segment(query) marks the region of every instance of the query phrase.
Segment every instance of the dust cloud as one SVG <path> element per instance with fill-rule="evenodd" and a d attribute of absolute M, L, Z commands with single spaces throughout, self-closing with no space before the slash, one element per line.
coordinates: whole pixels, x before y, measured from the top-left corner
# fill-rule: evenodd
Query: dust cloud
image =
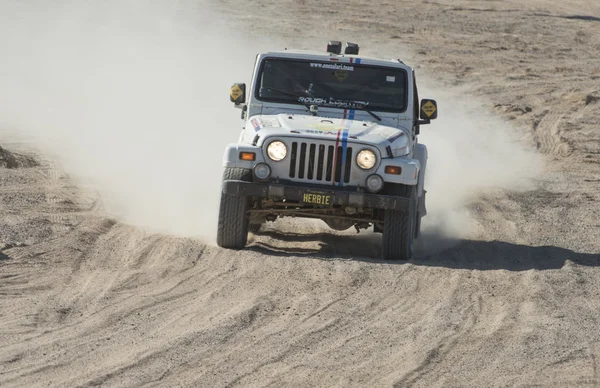
<path fill-rule="evenodd" d="M 252 44 L 239 37 L 243 32 L 219 23 L 210 8 L 197 2 L 129 1 L 63 1 L 53 2 L 3 1 L 0 6 L 0 127 L 30 139 L 45 153 L 57 157 L 65 171 L 82 183 L 89 184 L 98 191 L 108 212 L 122 220 L 157 231 L 187 236 L 213 237 L 215 231 L 223 152 L 226 144 L 237 141 L 242 124 L 239 113 L 228 100 L 228 87 L 235 81 L 249 81 L 255 54 L 263 48 L 254 39 Z"/>
<path fill-rule="evenodd" d="M 196 1 L 61 1 L 51 3 L 3 1 L 0 6 L 0 128 L 31 138 L 46 153 L 58 157 L 65 172 L 98 190 L 108 212 L 122 220 L 157 231 L 180 235 L 213 237 L 215 231 L 223 151 L 226 144 L 237 140 L 242 121 L 228 100 L 227 89 L 233 81 L 249 81 L 256 52 L 284 47 L 278 43 L 244 39 L 242 31 L 223 24 L 209 7 Z M 421 96 L 437 98 L 440 106 L 440 119 L 422 130 L 421 141 L 429 146 L 430 156 L 427 172 L 428 215 L 424 220 L 425 231 L 435 235 L 466 237 L 475 227 L 466 205 L 483 190 L 490 188 L 518 188 L 537 174 L 539 164 L 536 155 L 515 142 L 513 129 L 507 123 L 483 113 L 479 103 L 467 100 L 460 92 L 443 90 L 421 83 Z"/>
<path fill-rule="evenodd" d="M 439 118 L 430 125 L 421 126 L 420 142 L 427 145 L 429 153 L 426 178 L 428 216 L 423 219 L 424 236 L 434 248 L 437 242 L 446 238 L 477 238 L 481 233 L 475 220 L 469 209 L 469 205 L 486 191 L 503 190 L 523 191 L 533 188 L 534 180 L 541 173 L 542 163 L 540 155 L 528 148 L 526 135 L 515 128 L 508 122 L 491 114 L 485 104 L 468 97 L 466 92 L 456 88 L 443 89 L 431 86 L 427 82 L 420 84 L 420 97 L 437 99 L 439 107 Z"/>

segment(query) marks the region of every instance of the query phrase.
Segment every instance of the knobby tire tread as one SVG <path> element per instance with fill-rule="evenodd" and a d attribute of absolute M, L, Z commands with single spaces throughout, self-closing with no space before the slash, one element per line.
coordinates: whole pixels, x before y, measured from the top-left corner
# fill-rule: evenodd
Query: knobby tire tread
<path fill-rule="evenodd" d="M 248 198 L 244 196 L 240 196 L 230 195 L 222 193 L 221 197 L 219 213 L 217 239 L 217 244 L 223 248 L 236 249 L 243 249 L 247 243 L 248 233 L 248 218 L 247 214 L 248 206 Z M 252 181 L 252 170 L 236 168 L 225 168 L 223 175 L 223 181 L 229 180 Z"/>
<path fill-rule="evenodd" d="M 384 217 L 384 227 L 382 241 L 383 258 L 387 260 L 407 260 L 411 258 L 415 232 L 416 222 L 416 186 L 394 185 L 388 195 L 394 195 L 409 198 L 411 202 L 408 211 L 404 211 L 386 210 Z"/>

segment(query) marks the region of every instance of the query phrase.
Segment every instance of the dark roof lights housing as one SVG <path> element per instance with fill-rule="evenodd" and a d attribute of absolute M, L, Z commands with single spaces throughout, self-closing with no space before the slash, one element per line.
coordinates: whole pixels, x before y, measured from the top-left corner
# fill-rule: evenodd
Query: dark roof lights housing
<path fill-rule="evenodd" d="M 340 54 L 341 52 L 342 47 L 342 43 L 339 41 L 329 41 L 327 45 L 327 52 L 333 54 Z"/>
<path fill-rule="evenodd" d="M 342 48 L 342 43 L 339 41 L 329 41 L 327 45 L 327 52 L 329 53 L 338 55 L 341 54 Z M 344 54 L 351 55 L 359 55 L 359 45 L 355 43 L 347 42 L 344 50 Z"/>
<path fill-rule="evenodd" d="M 346 42 L 346 46 L 344 52 L 345 54 L 352 55 L 358 55 L 359 53 L 359 48 L 358 44 L 349 42 Z"/>

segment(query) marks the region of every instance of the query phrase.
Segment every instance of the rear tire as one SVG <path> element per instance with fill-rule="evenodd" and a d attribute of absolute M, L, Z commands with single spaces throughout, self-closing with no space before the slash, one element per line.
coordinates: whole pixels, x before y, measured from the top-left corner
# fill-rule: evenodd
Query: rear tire
<path fill-rule="evenodd" d="M 409 204 L 408 209 L 404 211 L 386 210 L 384 214 L 384 223 L 382 241 L 383 258 L 387 260 L 407 260 L 411 258 L 413 251 L 413 245 L 416 232 L 417 222 L 417 201 L 416 186 L 397 185 L 393 185 L 386 194 L 409 198 Z"/>
<path fill-rule="evenodd" d="M 249 206 L 249 198 L 245 196 L 231 195 L 221 193 L 221 197 L 218 222 L 217 239 L 217 243 L 220 247 L 232 249 L 243 249 L 247 243 L 249 223 L 247 211 Z M 250 182 L 252 179 L 252 170 L 236 168 L 225 168 L 223 175 L 223 181 L 228 180 L 236 180 Z"/>

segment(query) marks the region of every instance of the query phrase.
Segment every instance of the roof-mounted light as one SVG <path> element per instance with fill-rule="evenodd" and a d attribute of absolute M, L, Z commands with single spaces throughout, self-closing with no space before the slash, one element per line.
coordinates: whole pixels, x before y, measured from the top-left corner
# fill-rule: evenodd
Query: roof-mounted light
<path fill-rule="evenodd" d="M 358 55 L 359 53 L 359 48 L 358 44 L 354 43 L 348 42 L 347 41 L 344 53 L 346 54 L 353 55 Z"/>
<path fill-rule="evenodd" d="M 341 54 L 342 44 L 340 41 L 329 41 L 327 45 L 327 51 L 328 53 L 337 54 Z"/>

